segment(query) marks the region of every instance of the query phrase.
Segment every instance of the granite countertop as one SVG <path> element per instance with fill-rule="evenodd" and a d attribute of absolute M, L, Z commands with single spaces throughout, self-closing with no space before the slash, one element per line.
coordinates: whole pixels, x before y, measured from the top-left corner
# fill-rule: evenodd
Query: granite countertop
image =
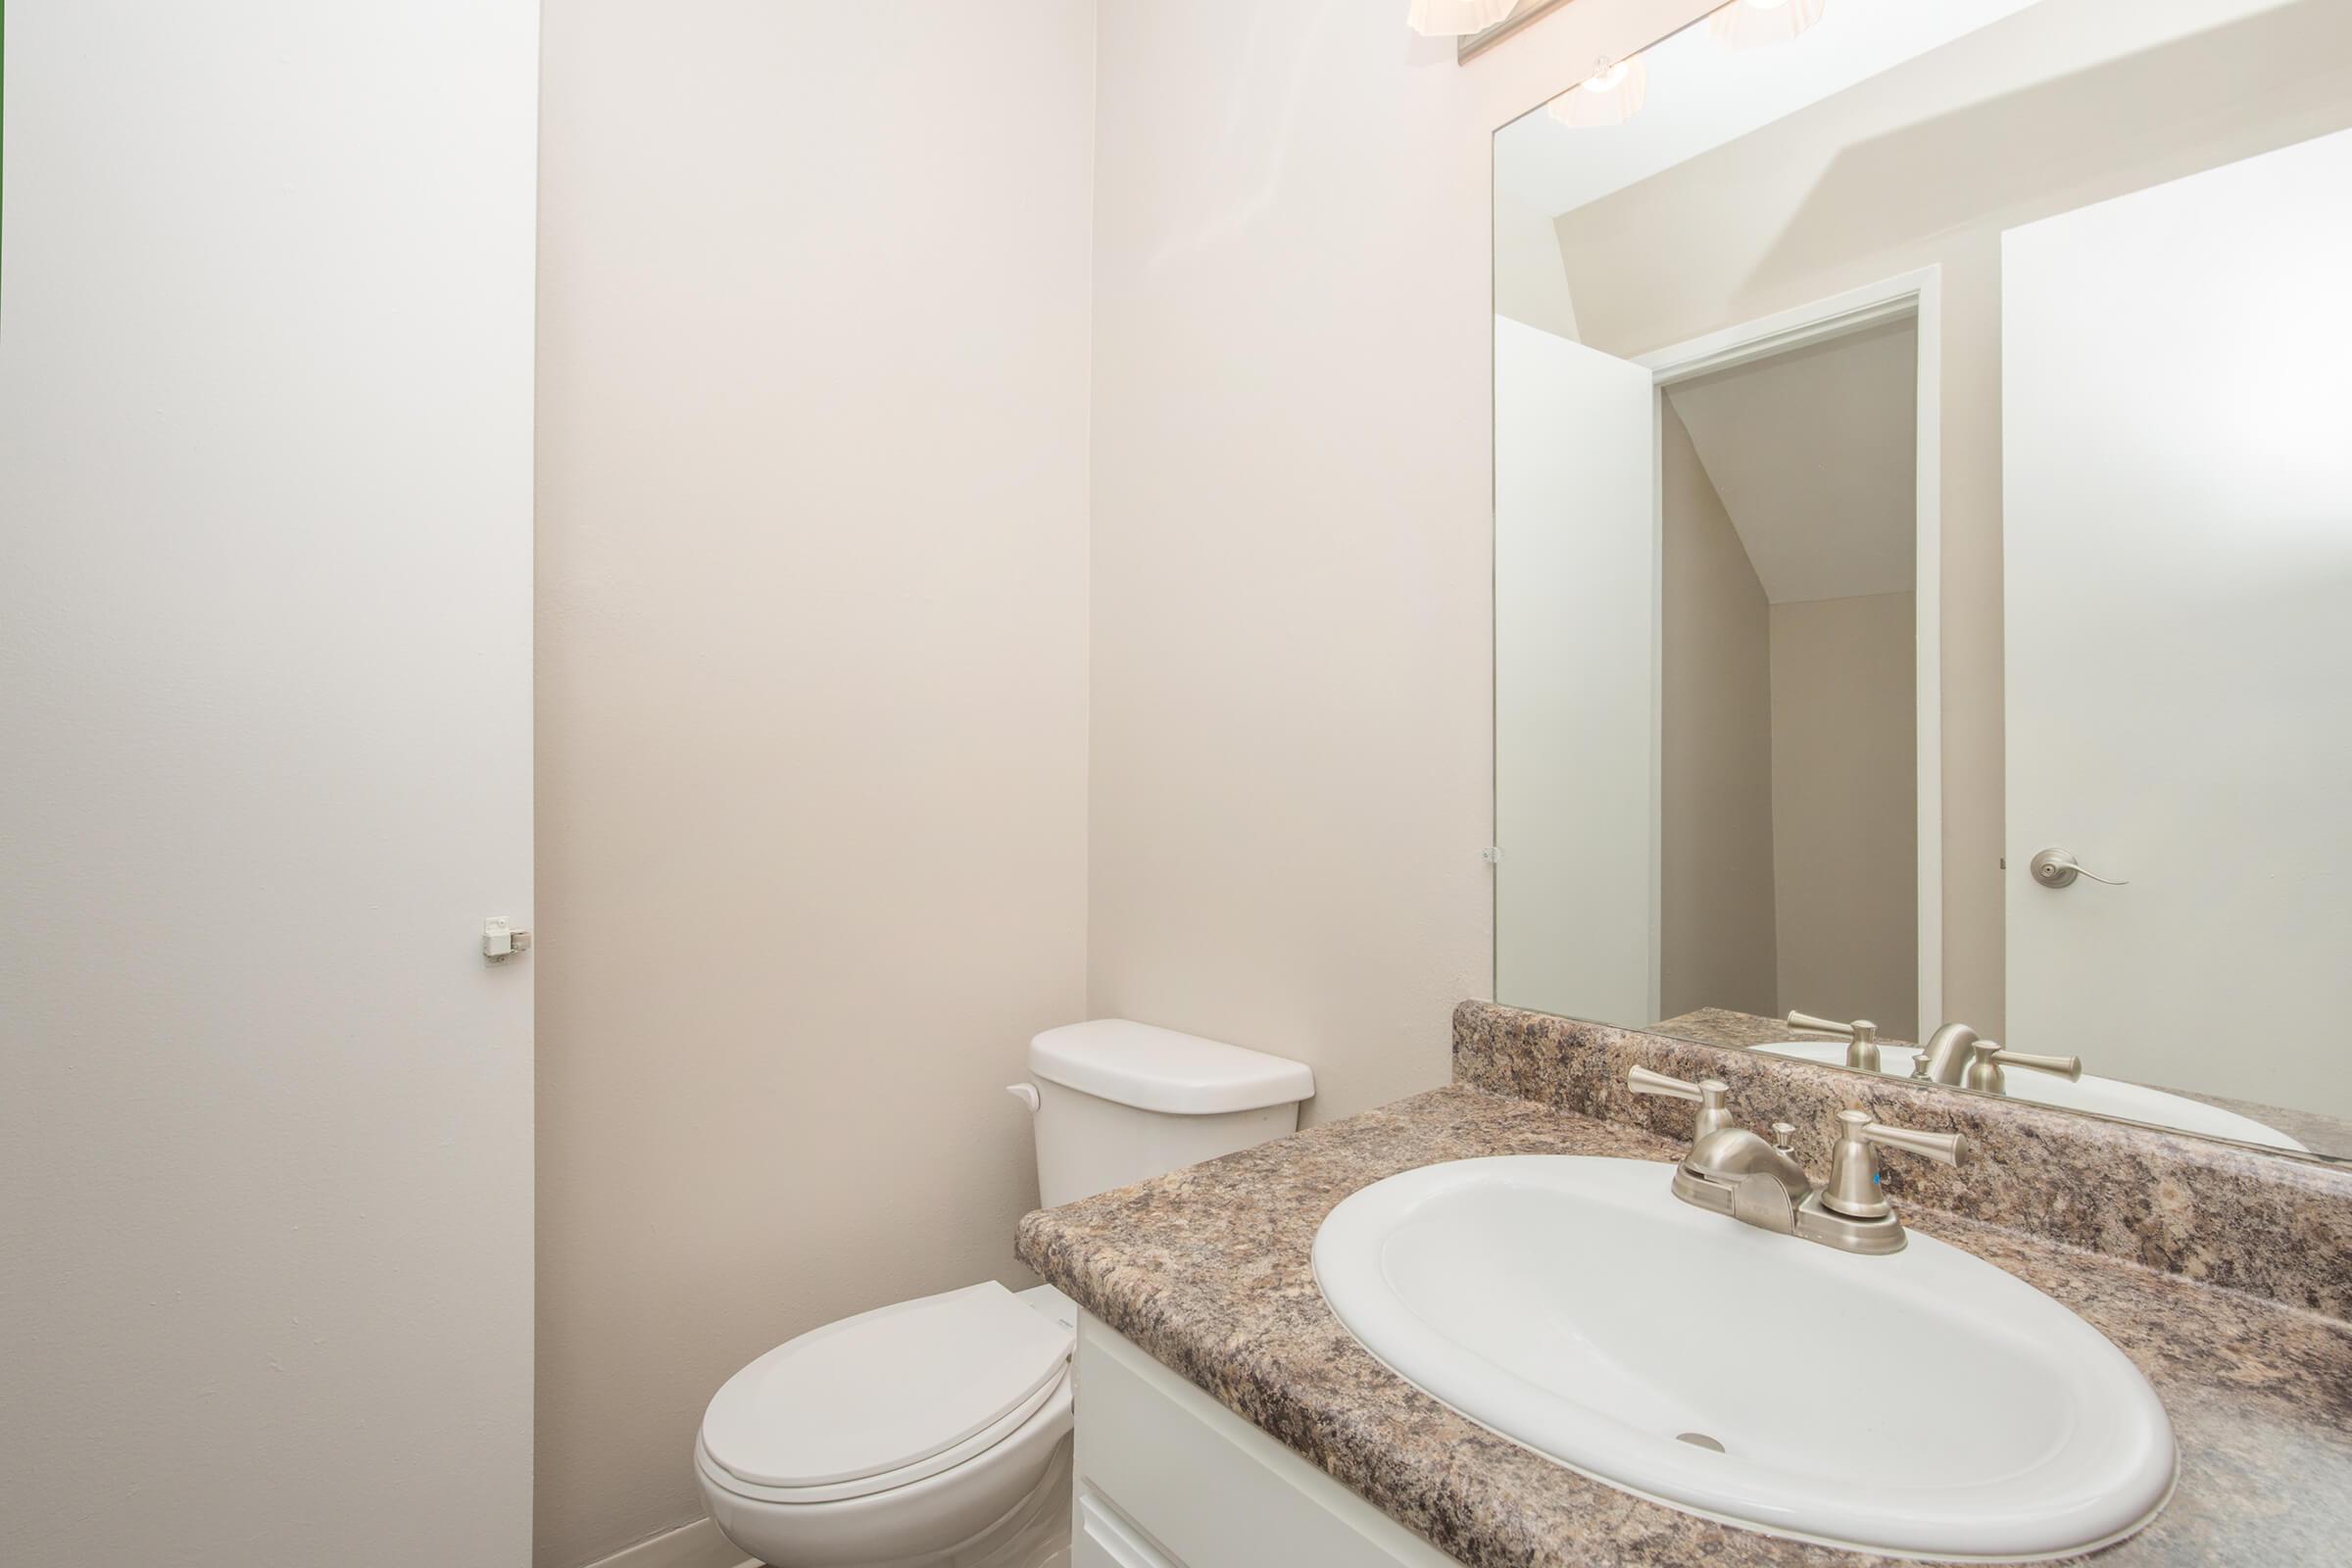
<path fill-rule="evenodd" d="M 1385 1176 L 1433 1162 L 1499 1153 L 1569 1153 L 1675 1160 L 1681 1148 L 1638 1129 L 1455 1086 L 1024 1219 L 1018 1255 L 1113 1329 L 1459 1560 L 1485 1568 L 1541 1568 L 1600 1563 L 1850 1568 L 1888 1559 L 1779 1540 L 1682 1513 L 1585 1478 L 1462 1418 L 1388 1371 L 1354 1341 L 1324 1304 L 1311 1275 L 1310 1244 L 1325 1214 L 1348 1194 Z M 2143 1370 L 2168 1409 L 2182 1455 L 2178 1494 L 2152 1526 L 2093 1557 L 2116 1568 L 2244 1563 L 2270 1567 L 2345 1562 L 2352 1544 L 2352 1327 L 2334 1319 L 1928 1209 L 1911 1208 L 1908 1223 L 2031 1281 L 2102 1331 Z M 1859 1485 L 1873 1467 L 1902 1464 L 1900 1451 L 1857 1455 Z"/>

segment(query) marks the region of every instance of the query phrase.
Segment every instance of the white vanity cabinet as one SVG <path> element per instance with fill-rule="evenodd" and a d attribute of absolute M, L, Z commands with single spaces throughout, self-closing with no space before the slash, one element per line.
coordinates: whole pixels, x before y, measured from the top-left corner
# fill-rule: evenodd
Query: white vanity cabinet
<path fill-rule="evenodd" d="M 1085 1315 L 1078 1333 L 1076 1471 L 1071 1568 L 1443 1568 L 1455 1562 L 1307 1461 L 1174 1374 L 1092 1315 Z"/>

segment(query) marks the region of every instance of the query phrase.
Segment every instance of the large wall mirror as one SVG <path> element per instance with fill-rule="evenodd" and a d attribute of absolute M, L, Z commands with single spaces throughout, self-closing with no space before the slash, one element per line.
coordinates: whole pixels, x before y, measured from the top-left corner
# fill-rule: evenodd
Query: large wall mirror
<path fill-rule="evenodd" d="M 1740 0 L 1505 125 L 1494 137 L 1497 999 L 1505 1003 L 1701 1041 L 1906 1076 L 2326 1158 L 2352 1154 L 2352 4 L 2326 0 Z"/>

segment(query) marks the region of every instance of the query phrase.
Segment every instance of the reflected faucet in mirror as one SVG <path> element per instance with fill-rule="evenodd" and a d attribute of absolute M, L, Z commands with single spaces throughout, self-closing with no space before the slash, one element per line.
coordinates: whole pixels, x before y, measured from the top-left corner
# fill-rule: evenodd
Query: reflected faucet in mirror
<path fill-rule="evenodd" d="M 2073 1082 L 2081 1082 L 2083 1069 L 2080 1056 L 2041 1055 L 2009 1051 L 1995 1042 L 1982 1039 L 1972 1027 L 1961 1023 L 1948 1023 L 1939 1028 L 1914 1058 L 1910 1075 L 1913 1079 L 1999 1094 L 2006 1093 L 2005 1068 L 2015 1067 L 2048 1074 Z"/>
<path fill-rule="evenodd" d="M 1842 1023 L 1792 1010 L 1786 1015 L 1786 1023 L 1796 1032 L 1839 1036 L 1848 1040 L 1844 1065 L 1857 1070 L 1880 1071 L 1883 1057 L 1877 1043 L 1878 1026 L 1872 1020 L 1860 1019 Z"/>
<path fill-rule="evenodd" d="M 2010 1051 L 1995 1042 L 1979 1041 L 1971 1049 L 1972 1054 L 1965 1080 L 1965 1087 L 1986 1093 L 2005 1094 L 2007 1090 L 2004 1067 L 2016 1067 L 2052 1075 L 2070 1082 L 2081 1082 L 2083 1064 L 2079 1056 L 2040 1055 Z"/>
<path fill-rule="evenodd" d="M 2056 1108 L 2089 1111 L 2277 1149 L 2300 1152 L 2306 1146 L 2277 1127 L 2236 1110 L 2225 1102 L 2202 1101 L 2114 1079 L 2087 1075 L 2080 1056 L 2031 1054 L 1983 1038 L 1973 1026 L 1950 1022 L 1936 1031 L 1923 1046 L 1894 1041 L 1875 1042 L 1884 1056 L 1880 1071 L 1917 1083 L 2007 1097 Z M 1784 1020 L 1716 1012 L 1670 1021 L 1660 1032 L 1719 1045 L 1830 1065 L 1851 1065 L 1851 1046 L 1838 1047 L 1830 1039 L 1759 1038 Z M 2009 1069 L 2027 1069 L 2026 1078 L 2011 1078 Z"/>

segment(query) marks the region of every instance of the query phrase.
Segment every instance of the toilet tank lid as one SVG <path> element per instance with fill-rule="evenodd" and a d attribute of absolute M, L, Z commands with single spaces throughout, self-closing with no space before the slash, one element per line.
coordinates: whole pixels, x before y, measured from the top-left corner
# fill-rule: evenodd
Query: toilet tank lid
<path fill-rule="evenodd" d="M 1207 1115 L 1248 1110 L 1304 1101 L 1315 1093 L 1311 1069 L 1303 1063 L 1252 1050 L 1124 1019 L 1109 1018 L 1067 1025 L 1045 1031 L 1032 1039 L 1029 1060 L 1033 1073 L 1052 1082 L 1134 1108 L 1176 1114 Z"/>

